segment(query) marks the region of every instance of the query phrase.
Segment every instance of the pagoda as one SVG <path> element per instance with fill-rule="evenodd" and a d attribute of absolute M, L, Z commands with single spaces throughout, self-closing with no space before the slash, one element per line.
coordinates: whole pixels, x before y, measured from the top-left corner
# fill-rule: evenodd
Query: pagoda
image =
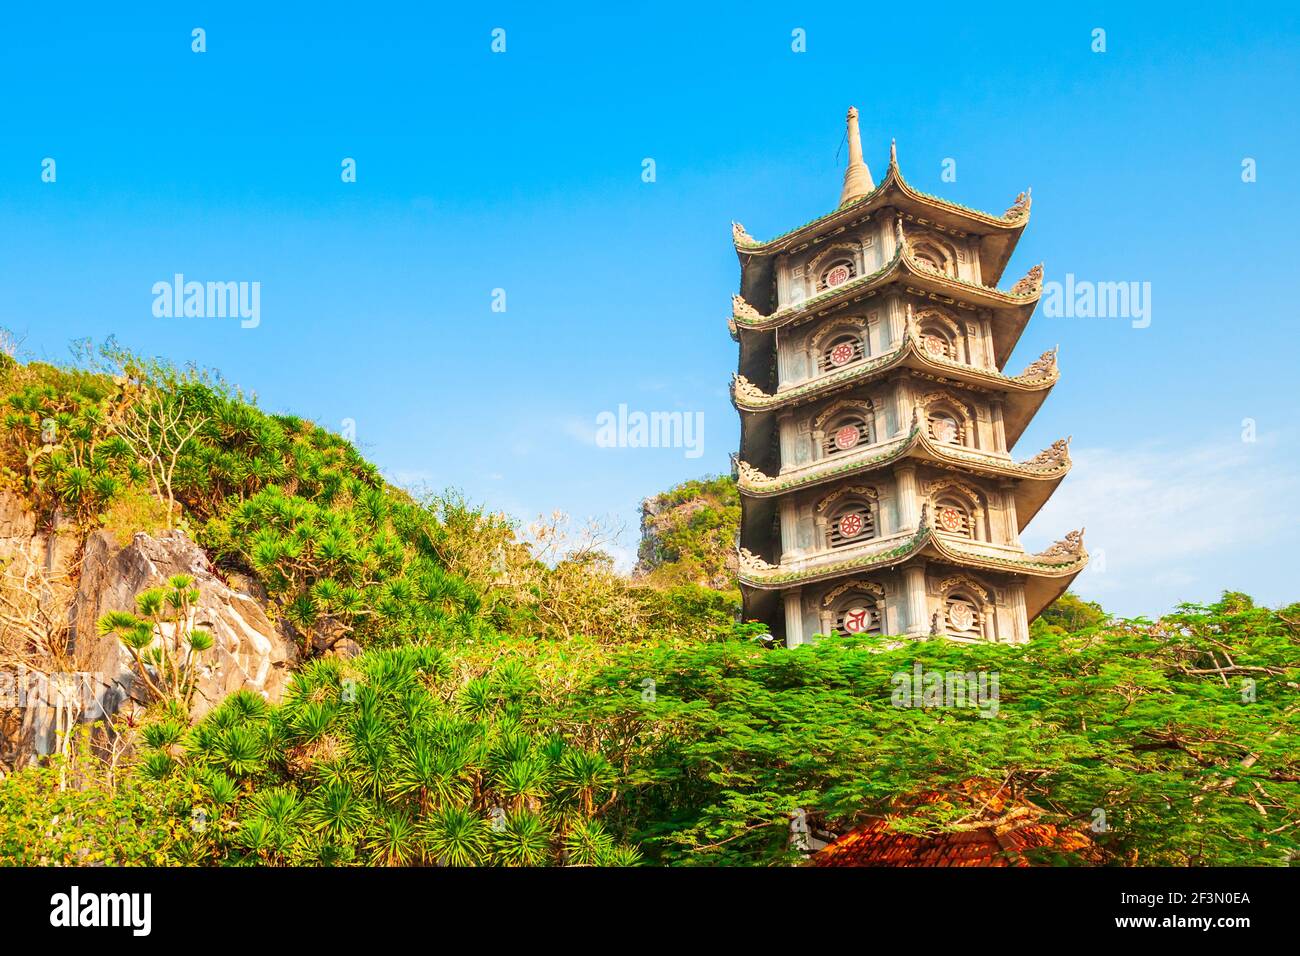
<path fill-rule="evenodd" d="M 1058 378 L 1056 349 L 1044 353 L 1017 375 L 1003 370 L 1042 293 L 1041 264 L 1005 291 L 996 287 L 1031 213 L 1028 189 L 1000 217 L 916 191 L 903 180 L 892 144 L 887 174 L 877 186 L 864 162 L 856 109 L 848 110 L 848 164 L 837 209 L 773 240 L 760 242 L 732 223 L 742 281 L 728 326 L 740 352 L 731 395 L 741 420 L 740 449 L 734 460 L 742 507 L 738 568 L 746 618 L 761 620 L 790 647 L 809 641 L 817 634 L 872 633 L 1014 643 L 1027 641 L 1030 622 L 1066 589 L 1088 560 L 1079 530 L 1039 554 L 1025 553 L 1019 536 L 1071 467 L 1067 437 L 1025 460 L 1013 459 L 1012 450 Z"/>

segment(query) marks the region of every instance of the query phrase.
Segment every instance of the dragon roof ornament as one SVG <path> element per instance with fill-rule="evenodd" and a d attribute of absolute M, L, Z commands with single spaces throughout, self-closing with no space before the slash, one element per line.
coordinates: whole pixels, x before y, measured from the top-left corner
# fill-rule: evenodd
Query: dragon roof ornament
<path fill-rule="evenodd" d="M 1003 214 L 1003 218 L 1010 220 L 1016 220 L 1024 218 L 1029 215 L 1032 203 L 1032 190 L 1031 187 L 1018 194 L 1014 202 Z"/>
<path fill-rule="evenodd" d="M 752 246 L 761 244 L 749 234 L 740 222 L 732 221 L 732 229 L 733 241 L 736 246 Z"/>
<path fill-rule="evenodd" d="M 1087 553 L 1083 543 L 1084 527 L 1067 533 L 1063 539 L 1059 540 L 1036 556 L 1040 558 L 1066 558 L 1072 560 L 1076 560 Z"/>
<path fill-rule="evenodd" d="M 736 294 L 732 296 L 733 308 L 733 317 L 750 321 L 758 321 L 764 318 L 742 295 Z"/>
<path fill-rule="evenodd" d="M 1028 466 L 1037 466 L 1056 467 L 1065 466 L 1070 463 L 1069 446 L 1073 436 L 1069 436 L 1063 439 L 1059 439 L 1024 464 Z"/>
<path fill-rule="evenodd" d="M 753 402 L 759 402 L 771 399 L 769 395 L 743 375 L 738 373 L 733 373 L 732 379 L 733 387 L 733 394 L 739 397 L 746 398 Z"/>
<path fill-rule="evenodd" d="M 1029 365 L 1018 377 L 1023 379 L 1044 378 L 1049 377 L 1057 370 L 1057 357 L 1059 349 L 1059 344 L 1051 349 L 1046 351 L 1036 360 Z"/>
<path fill-rule="evenodd" d="M 779 566 L 770 563 L 745 548 L 741 547 L 738 551 L 739 562 L 741 570 L 752 573 L 757 572 L 770 572 L 779 571 Z"/>
<path fill-rule="evenodd" d="M 1041 291 L 1043 277 L 1043 264 L 1039 263 L 1031 268 L 1011 289 L 1011 295 L 1025 296 L 1036 295 Z"/>

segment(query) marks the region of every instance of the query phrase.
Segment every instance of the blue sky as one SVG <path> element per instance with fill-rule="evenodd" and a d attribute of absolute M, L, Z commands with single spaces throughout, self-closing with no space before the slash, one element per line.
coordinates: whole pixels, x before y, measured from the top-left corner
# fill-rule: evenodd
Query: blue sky
<path fill-rule="evenodd" d="M 116 337 L 137 351 L 216 367 L 274 411 L 292 411 L 334 428 L 355 419 L 357 443 L 395 480 L 463 492 L 524 519 L 555 509 L 624 522 L 623 558 L 635 550 L 638 501 L 685 478 L 726 470 L 739 428 L 725 388 L 737 356 L 724 322 L 739 277 L 728 224 L 736 218 L 762 240 L 831 210 L 839 197 L 844 109 L 859 106 L 867 161 L 879 177 L 894 136 L 904 174 L 915 187 L 997 213 L 1032 185 L 1034 215 L 1007 272 L 1008 283 L 1042 260 L 1050 278 L 1151 282 L 1151 322 L 1035 316 L 1008 367 L 1014 372 L 1059 342 L 1064 377 L 1016 450 L 1023 457 L 1070 433 L 1077 467 L 1024 536 L 1035 549 L 1082 524 L 1098 561 L 1076 588 L 1124 614 L 1153 613 L 1233 587 L 1273 603 L 1300 598 L 1290 564 L 1298 522 L 1295 267 L 1300 19 L 1294 8 L 1090 5 L 1068 14 L 1037 4 L 1005 8 L 886 5 L 801 12 L 793 4 L 653 5 L 615 14 L 598 5 L 555 14 L 520 4 L 449 13 L 424 4 L 270 9 L 271 4 L 167 4 L 22 9 L 0 15 L 0 324 L 18 332 L 31 356 L 62 360 L 72 339 Z M 704 455 L 689 460 L 680 449 L 608 449 L 593 444 L 596 416 L 623 403 L 635 409 L 704 413 Z M 261 282 L 261 322 L 153 317 L 151 287 L 179 272 L 194 280 Z M 192 28 L 206 29 L 207 53 L 191 52 Z M 357 183 L 340 181 L 344 157 L 357 160 Z M 492 29 L 506 30 L 506 53 L 490 52 Z M 956 159 L 957 182 L 940 181 L 943 160 Z M 791 51 L 793 29 L 806 30 L 807 52 Z M 40 181 L 44 158 L 56 160 L 56 182 Z M 1242 182 L 1243 159 L 1256 160 L 1257 182 Z M 492 312 L 492 289 L 506 290 L 506 312 Z M 1092 52 L 1094 28 L 1106 30 L 1106 53 Z M 643 159 L 655 159 L 656 182 L 642 182 Z M 1246 418 L 1255 420 L 1255 442 L 1241 440 Z"/>

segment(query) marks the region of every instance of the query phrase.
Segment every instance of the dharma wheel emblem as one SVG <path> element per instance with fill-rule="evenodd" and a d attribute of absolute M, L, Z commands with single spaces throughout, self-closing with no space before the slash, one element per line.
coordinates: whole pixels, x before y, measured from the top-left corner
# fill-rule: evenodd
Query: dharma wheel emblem
<path fill-rule="evenodd" d="M 842 517 L 839 522 L 839 531 L 842 538 L 851 538 L 857 535 L 862 531 L 863 525 L 863 520 L 861 515 L 856 513 L 850 513 Z"/>
<path fill-rule="evenodd" d="M 844 283 L 850 278 L 850 272 L 848 266 L 840 264 L 834 267 L 827 272 L 825 281 L 828 287 L 835 287 Z"/>
<path fill-rule="evenodd" d="M 956 532 L 961 530 L 962 522 L 962 515 L 957 509 L 950 507 L 944 507 L 939 510 L 938 521 L 941 530 L 949 532 Z"/>
<path fill-rule="evenodd" d="M 943 339 L 936 335 L 930 334 L 925 336 L 924 341 L 925 348 L 928 353 L 941 356 L 945 355 L 947 350 L 946 343 Z"/>
<path fill-rule="evenodd" d="M 843 627 L 844 631 L 849 634 L 861 633 L 868 628 L 870 617 L 870 611 L 867 607 L 855 606 L 845 610 Z"/>
<path fill-rule="evenodd" d="M 830 361 L 833 366 L 842 366 L 852 361 L 854 354 L 854 347 L 849 343 L 842 343 L 834 347 L 830 354 Z"/>
<path fill-rule="evenodd" d="M 838 429 L 835 434 L 834 441 L 836 447 L 841 450 L 846 450 L 854 447 L 859 441 L 859 432 L 857 427 L 852 425 L 845 425 Z"/>
<path fill-rule="evenodd" d="M 972 609 L 969 605 L 964 603 L 955 602 L 949 606 L 948 612 L 949 624 L 955 631 L 969 631 L 974 625 L 974 614 Z"/>

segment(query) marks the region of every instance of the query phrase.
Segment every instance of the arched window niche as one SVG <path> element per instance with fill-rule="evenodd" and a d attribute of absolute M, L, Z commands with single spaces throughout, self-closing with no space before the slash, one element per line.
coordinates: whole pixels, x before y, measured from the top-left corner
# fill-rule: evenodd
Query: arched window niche
<path fill-rule="evenodd" d="M 852 547 L 868 542 L 879 535 L 879 502 L 877 490 L 869 486 L 852 486 L 843 488 L 822 499 L 814 510 L 814 519 L 822 546 L 827 550 L 835 550 Z"/>
<path fill-rule="evenodd" d="M 940 634 L 961 640 L 996 640 L 993 597 L 991 590 L 971 576 L 963 574 L 954 576 L 939 583 L 936 589 L 938 607 L 932 615 L 931 634 Z"/>
<path fill-rule="evenodd" d="M 850 453 L 875 443 L 875 419 L 874 408 L 870 400 L 846 400 L 834 404 L 817 416 L 813 423 L 812 436 L 818 451 L 819 457 L 823 459 Z"/>
<path fill-rule="evenodd" d="M 816 374 L 830 374 L 861 361 L 870 356 L 870 348 L 867 323 L 860 319 L 853 319 L 846 321 L 839 321 L 821 330 L 809 340 L 808 349 Z"/>
<path fill-rule="evenodd" d="M 930 503 L 933 528 L 940 534 L 976 541 L 989 541 L 987 509 L 983 495 L 976 489 L 958 479 L 945 479 L 929 485 L 926 489 Z"/>
<path fill-rule="evenodd" d="M 855 579 L 843 583 L 832 590 L 822 599 L 820 611 L 820 630 L 826 634 L 834 633 L 844 635 L 889 633 L 886 613 L 885 590 L 881 584 L 863 579 Z"/>

